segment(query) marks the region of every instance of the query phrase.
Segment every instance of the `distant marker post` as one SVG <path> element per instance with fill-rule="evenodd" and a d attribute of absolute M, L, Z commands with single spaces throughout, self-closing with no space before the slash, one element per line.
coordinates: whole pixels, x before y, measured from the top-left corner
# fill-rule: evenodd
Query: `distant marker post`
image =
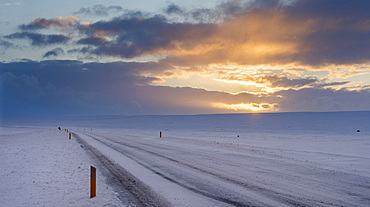
<path fill-rule="evenodd" d="M 71 140 L 71 133 L 69 133 L 69 140 Z"/>
<path fill-rule="evenodd" d="M 91 172 L 90 183 L 91 189 L 90 194 L 90 198 L 92 198 L 96 196 L 96 168 L 92 166 L 91 167 Z"/>
<path fill-rule="evenodd" d="M 160 138 L 162 138 L 162 132 L 160 130 Z"/>

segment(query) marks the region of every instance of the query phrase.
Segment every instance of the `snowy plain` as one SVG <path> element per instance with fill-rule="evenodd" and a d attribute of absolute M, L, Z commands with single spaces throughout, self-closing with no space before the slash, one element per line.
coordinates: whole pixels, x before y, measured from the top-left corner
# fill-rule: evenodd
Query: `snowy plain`
<path fill-rule="evenodd" d="M 122 206 L 122 205 L 116 194 L 106 183 L 103 176 L 97 170 L 97 186 L 98 184 L 97 193 L 99 196 L 92 199 L 89 198 L 90 194 L 90 165 L 95 165 L 94 160 L 90 159 L 81 146 L 74 140 L 69 140 L 66 132 L 57 130 L 56 128 L 36 127 L 6 127 L 2 126 L 0 129 L 1 133 L 0 140 L 0 162 L 1 166 L 0 171 L 0 206 L 4 207 L 37 206 Z"/>
<path fill-rule="evenodd" d="M 101 191 L 95 199 L 88 199 L 88 178 L 86 170 L 93 161 L 75 139 L 71 141 L 66 139 L 66 133 L 55 130 L 57 126 L 70 129 L 76 137 L 84 141 L 118 164 L 145 184 L 159 196 L 173 206 L 370 206 L 370 112 L 334 112 L 332 113 L 293 113 L 259 114 L 204 115 L 188 116 L 113 116 L 13 119 L 2 119 L 1 138 L 1 181 L 7 185 L 1 187 L 0 199 L 6 204 L 33 204 L 39 206 L 48 206 L 54 199 L 61 206 L 124 206 L 117 198 L 117 192 L 106 183 L 103 174 L 99 184 Z M 60 180 L 46 184 L 52 175 L 64 172 Z M 48 167 L 59 164 L 60 171 Z M 39 161 L 32 164 L 29 157 Z M 27 192 L 28 196 L 19 196 Z M 76 170 L 71 173 L 68 168 Z M 162 138 L 158 137 L 161 130 Z"/>

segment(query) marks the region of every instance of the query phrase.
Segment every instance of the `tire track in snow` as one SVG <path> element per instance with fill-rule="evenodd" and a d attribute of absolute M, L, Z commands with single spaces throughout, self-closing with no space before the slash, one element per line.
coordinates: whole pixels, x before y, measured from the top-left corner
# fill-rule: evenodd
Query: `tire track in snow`
<path fill-rule="evenodd" d="M 175 183 L 180 186 L 184 188 L 192 191 L 196 193 L 222 202 L 236 206 L 255 206 L 255 204 L 249 201 L 240 202 L 236 199 L 229 198 L 224 195 L 220 195 L 216 196 L 217 192 L 209 192 L 198 189 L 190 186 L 185 183 L 182 183 L 156 170 L 134 157 L 125 152 L 121 149 L 107 143 L 97 138 L 98 137 L 103 138 L 108 141 L 144 152 L 167 160 L 187 167 L 192 169 L 212 176 L 225 181 L 242 187 L 257 193 L 269 199 L 291 206 L 307 207 L 310 206 L 319 206 L 324 204 L 319 201 L 311 200 L 306 200 L 314 203 L 309 204 L 302 202 L 302 198 L 298 198 L 287 194 L 284 194 L 274 191 L 255 185 L 248 183 L 244 183 L 215 173 L 180 161 L 164 155 L 151 151 L 142 148 L 131 144 L 110 140 L 109 138 L 99 135 L 99 136 L 86 133 L 83 134 L 90 137 L 101 143 L 118 151 L 122 153 L 147 169 L 169 181 Z M 146 145 L 143 143 L 137 143 L 135 144 Z"/>
<path fill-rule="evenodd" d="M 93 147 L 87 143 L 80 137 L 76 134 L 72 133 L 79 143 L 83 144 L 87 151 L 97 158 L 104 167 L 108 170 L 111 175 L 106 178 L 110 179 L 111 183 L 114 187 L 119 189 L 121 194 L 119 197 L 123 203 L 128 204 L 129 207 L 133 202 L 135 206 L 142 207 L 171 207 L 171 204 L 170 204 L 154 192 L 145 184 L 139 180 L 129 172 L 119 165 L 116 164 Z"/>
<path fill-rule="evenodd" d="M 242 203 L 226 198 L 220 196 L 216 196 L 212 194 L 207 193 L 191 187 L 175 180 L 152 168 L 148 165 L 142 162 L 141 161 L 118 148 L 114 146 L 108 144 L 88 134 L 84 133 L 83 134 L 87 136 L 88 136 L 101 143 L 119 152 L 133 160 L 140 165 L 154 173 L 169 181 L 178 185 L 186 189 L 203 196 L 228 204 L 235 206 L 242 207 L 250 207 L 255 206 L 248 202 L 249 203 Z"/>

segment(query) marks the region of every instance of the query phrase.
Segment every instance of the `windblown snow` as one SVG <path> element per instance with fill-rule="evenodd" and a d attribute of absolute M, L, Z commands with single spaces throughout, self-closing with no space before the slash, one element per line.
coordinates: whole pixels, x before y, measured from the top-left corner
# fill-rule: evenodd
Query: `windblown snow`
<path fill-rule="evenodd" d="M 12 119 L 3 119 L 1 124 L 0 151 L 1 158 L 0 179 L 0 206 L 144 206 L 146 205 L 126 196 L 130 189 L 120 190 L 113 182 L 108 170 L 102 173 L 104 167 L 86 148 L 92 148 L 116 165 L 137 182 L 143 183 L 145 188 L 168 206 L 370 206 L 370 112 L 334 112 L 332 113 L 297 113 L 167 116 L 112 116 Z M 90 165 L 98 166 L 97 197 L 89 199 L 89 185 Z M 68 140 L 68 133 L 57 129 L 59 126 L 72 132 L 72 140 Z"/>

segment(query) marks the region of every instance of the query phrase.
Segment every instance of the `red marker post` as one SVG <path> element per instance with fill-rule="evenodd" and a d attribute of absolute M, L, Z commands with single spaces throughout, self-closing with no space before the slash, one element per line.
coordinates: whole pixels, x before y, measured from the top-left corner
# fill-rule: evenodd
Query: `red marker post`
<path fill-rule="evenodd" d="M 91 189 L 90 194 L 90 198 L 92 198 L 96 196 L 96 168 L 92 166 L 91 167 L 91 174 L 90 183 Z"/>

